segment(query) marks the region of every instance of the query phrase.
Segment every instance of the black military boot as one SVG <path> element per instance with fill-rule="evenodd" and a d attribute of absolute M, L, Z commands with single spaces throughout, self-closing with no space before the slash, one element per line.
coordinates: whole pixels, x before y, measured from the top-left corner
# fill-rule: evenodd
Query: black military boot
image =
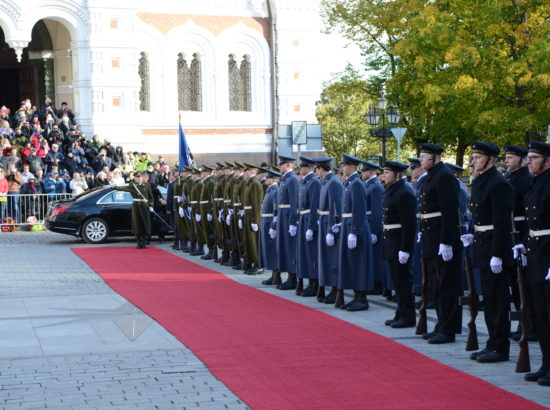
<path fill-rule="evenodd" d="M 136 241 L 136 249 L 141 249 L 142 247 L 141 240 L 142 239 L 138 237 Z"/>
<path fill-rule="evenodd" d="M 351 312 L 356 311 L 368 310 L 369 306 L 365 291 L 356 291 L 356 297 L 352 303 L 348 306 L 347 306 L 346 310 Z"/>
<path fill-rule="evenodd" d="M 141 241 L 142 247 L 140 248 L 145 249 L 146 249 L 148 244 L 147 241 L 147 239 L 146 238 L 142 238 Z"/>
<path fill-rule="evenodd" d="M 331 290 L 325 297 L 322 303 L 329 304 L 335 304 L 336 300 L 337 292 L 338 290 L 336 286 L 332 286 Z"/>
<path fill-rule="evenodd" d="M 297 296 L 301 296 L 304 290 L 304 287 L 303 278 L 299 278 L 298 281 L 296 288 L 296 292 L 295 292 Z"/>
<path fill-rule="evenodd" d="M 219 256 L 218 247 L 216 246 L 214 246 L 212 254 L 212 258 L 216 263 L 220 263 L 221 259 L 221 256 Z"/>
<path fill-rule="evenodd" d="M 325 293 L 325 287 L 323 286 L 319 286 L 318 289 L 316 297 L 318 302 L 323 303 L 326 296 Z"/>
<path fill-rule="evenodd" d="M 258 274 L 258 269 L 256 265 L 254 264 L 250 264 L 250 266 L 244 273 L 248 275 L 254 275 Z"/>
<path fill-rule="evenodd" d="M 222 253 L 222 255 L 220 263 L 221 265 L 226 266 L 229 264 L 230 259 L 230 255 L 229 251 L 225 250 L 223 250 Z"/>
<path fill-rule="evenodd" d="M 180 250 L 183 252 L 188 252 L 189 248 L 189 243 L 186 241 L 180 241 Z"/>
<path fill-rule="evenodd" d="M 335 308 L 341 308 L 344 306 L 345 302 L 343 289 L 337 289 L 335 300 L 334 304 Z"/>
<path fill-rule="evenodd" d="M 297 279 L 296 274 L 292 273 L 288 273 L 288 277 L 286 281 L 281 284 L 278 288 L 278 289 L 283 290 L 291 290 L 296 289 L 297 285 Z"/>
<path fill-rule="evenodd" d="M 273 285 L 274 285 L 278 288 L 280 287 L 281 283 L 281 273 L 278 269 L 274 269 L 273 272 L 272 286 Z"/>
<path fill-rule="evenodd" d="M 172 242 L 171 248 L 175 250 L 180 250 L 181 248 L 181 244 L 179 240 L 178 239 L 174 239 L 173 244 Z"/>
<path fill-rule="evenodd" d="M 185 252 L 191 255 L 196 249 L 196 243 L 191 241 Z"/>
<path fill-rule="evenodd" d="M 318 280 L 314 279 L 309 279 L 307 288 L 302 292 L 302 296 L 305 297 L 312 297 L 317 295 L 318 289 Z"/>
<path fill-rule="evenodd" d="M 212 248 L 208 248 L 208 253 L 207 253 L 200 258 L 203 260 L 210 260 L 214 258 L 212 256 L 213 254 Z"/>
<path fill-rule="evenodd" d="M 195 251 L 191 253 L 191 256 L 200 256 L 205 254 L 204 249 L 204 244 L 198 244 L 196 249 Z"/>
<path fill-rule="evenodd" d="M 270 278 L 266 279 L 262 281 L 262 284 L 267 285 L 273 285 L 274 272 L 273 270 L 271 275 Z"/>

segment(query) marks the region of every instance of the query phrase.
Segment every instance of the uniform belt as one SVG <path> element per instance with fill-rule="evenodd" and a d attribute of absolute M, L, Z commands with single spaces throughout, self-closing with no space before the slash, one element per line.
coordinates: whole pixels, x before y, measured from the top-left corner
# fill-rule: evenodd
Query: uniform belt
<path fill-rule="evenodd" d="M 371 215 L 372 213 L 372 211 L 367 211 L 366 213 L 367 215 Z"/>
<path fill-rule="evenodd" d="M 199 202 L 197 201 L 191 201 L 188 203 L 192 204 L 196 204 Z"/>
<path fill-rule="evenodd" d="M 440 212 L 435 212 L 431 213 L 419 214 L 419 218 L 422 220 L 437 217 L 442 216 L 442 213 Z"/>
<path fill-rule="evenodd" d="M 241 206 L 241 203 L 233 203 L 234 208 L 236 206 Z"/>
<path fill-rule="evenodd" d="M 210 202 L 207 200 L 205 201 L 201 201 L 198 203 L 203 204 L 207 204 Z"/>
<path fill-rule="evenodd" d="M 218 201 L 222 201 L 225 199 L 221 198 L 214 198 L 214 200 Z"/>
<path fill-rule="evenodd" d="M 144 199 L 133 199 L 133 202 L 148 202 Z"/>
<path fill-rule="evenodd" d="M 389 230 L 401 228 L 403 226 L 400 224 L 384 224 L 383 226 L 383 230 Z"/>
<path fill-rule="evenodd" d="M 179 196 L 175 195 L 172 197 L 175 199 L 179 198 Z"/>
<path fill-rule="evenodd" d="M 231 203 L 231 200 L 224 200 L 224 203 Z"/>
<path fill-rule="evenodd" d="M 262 212 L 261 217 L 272 217 L 275 215 L 272 213 L 263 213 Z"/>
<path fill-rule="evenodd" d="M 305 209 L 307 210 L 300 210 L 299 213 L 301 215 L 305 214 L 309 214 L 310 213 L 310 209 Z"/>
<path fill-rule="evenodd" d="M 474 225 L 474 231 L 477 232 L 484 232 L 492 230 L 494 230 L 494 225 Z"/>
<path fill-rule="evenodd" d="M 342 216 L 342 218 L 350 218 L 354 215 L 351 213 L 343 213 Z"/>
<path fill-rule="evenodd" d="M 544 236 L 550 235 L 550 229 L 545 229 L 543 230 L 539 230 L 537 231 L 533 230 L 529 230 L 529 234 L 531 237 L 535 237 Z"/>
<path fill-rule="evenodd" d="M 318 210 L 318 212 L 317 210 L 318 215 L 329 215 L 329 211 Z"/>
<path fill-rule="evenodd" d="M 514 221 L 525 221 L 526 219 L 526 217 L 524 216 L 516 216 L 515 218 L 514 216 Z"/>
<path fill-rule="evenodd" d="M 252 206 L 244 206 L 244 208 L 242 209 L 247 210 L 251 210 L 252 208 Z"/>
<path fill-rule="evenodd" d="M 278 204 L 278 208 L 289 208 L 291 207 L 290 204 Z"/>

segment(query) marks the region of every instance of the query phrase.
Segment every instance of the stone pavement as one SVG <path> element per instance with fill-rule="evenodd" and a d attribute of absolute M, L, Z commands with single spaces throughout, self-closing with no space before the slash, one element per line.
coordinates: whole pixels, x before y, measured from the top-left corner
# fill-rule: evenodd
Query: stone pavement
<path fill-rule="evenodd" d="M 70 251 L 71 247 L 90 246 L 69 236 L 45 232 L 0 233 L 0 381 L 0 407 L 5 409 L 56 408 L 93 409 L 130 408 L 243 409 L 248 407 L 220 381 L 213 376 L 194 354 L 153 320 L 113 291 L 84 263 Z M 366 312 L 350 313 L 317 303 L 314 298 L 297 297 L 292 291 L 283 292 L 261 284 L 268 274 L 250 277 L 226 267 L 170 249 L 169 243 L 153 243 L 157 247 L 216 270 L 239 282 L 316 309 L 392 339 L 443 363 L 481 378 L 500 387 L 546 406 L 550 406 L 550 391 L 546 388 L 523 381 L 523 375 L 514 372 L 517 344 L 512 341 L 511 362 L 482 365 L 468 359 L 464 349 L 467 329 L 457 338 L 457 343 L 438 346 L 430 345 L 414 334 L 414 329 L 390 329 L 382 323 L 393 316 L 394 305 L 381 297 L 369 297 L 371 308 Z M 536 369 L 540 362 L 540 351 L 536 343 L 530 343 L 531 365 Z M 480 344 L 485 340 L 486 331 L 481 312 L 477 321 Z M 128 246 L 128 242 L 117 240 L 108 246 Z M 429 328 L 435 323 L 434 311 L 429 311 Z M 465 308 L 463 323 L 467 324 L 468 312 Z"/>

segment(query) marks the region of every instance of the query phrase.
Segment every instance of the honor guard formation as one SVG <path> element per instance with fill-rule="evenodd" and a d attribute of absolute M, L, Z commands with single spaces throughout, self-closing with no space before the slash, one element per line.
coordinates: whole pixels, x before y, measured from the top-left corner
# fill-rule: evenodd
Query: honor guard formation
<path fill-rule="evenodd" d="M 462 305 L 469 305 L 468 340 L 466 350 L 472 351 L 469 358 L 480 363 L 491 363 L 509 360 L 510 338 L 519 341 L 520 352 L 516 371 L 526 372 L 525 380 L 550 387 L 550 143 L 532 142 L 528 147 L 504 146 L 506 169 L 504 176 L 495 165 L 501 149 L 488 141 L 472 144 L 470 193 L 460 178 L 463 171 L 462 167 L 442 162 L 443 146 L 421 143 L 419 158 L 410 158 L 407 163 L 387 161 L 383 166 L 344 153 L 338 169 L 333 168 L 334 158 L 298 158 L 280 156 L 277 166 L 219 162 L 213 167 L 187 167 L 171 181 L 168 189 L 176 235 L 173 248 L 254 275 L 268 270 L 273 274 L 262 283 L 306 297 L 315 297 L 318 302 L 351 312 L 369 310 L 368 295 L 380 294 L 397 303 L 394 316 L 384 323 L 393 328 L 410 328 L 430 344 L 454 343 L 456 334 L 462 332 Z M 136 173 L 135 182 L 123 188 L 133 195 L 133 228 L 140 249 L 150 232 L 148 212 L 153 200 L 152 192 Z M 537 371 L 530 371 L 527 341 L 536 341 L 540 344 L 542 362 Z M 482 309 L 489 334 L 486 343 L 480 349 L 474 319 Z M 426 311 L 429 307 L 435 309 L 437 320 L 433 328 L 427 328 Z M 511 320 L 520 320 L 517 330 L 511 333 Z M 353 291 L 353 297 L 347 301 L 343 291 Z M 415 306 L 415 294 L 422 296 L 420 304 Z"/>

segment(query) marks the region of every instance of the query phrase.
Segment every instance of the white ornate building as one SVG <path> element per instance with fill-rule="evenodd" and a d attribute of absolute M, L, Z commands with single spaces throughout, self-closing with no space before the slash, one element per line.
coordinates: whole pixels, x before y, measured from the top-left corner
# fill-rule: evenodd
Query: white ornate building
<path fill-rule="evenodd" d="M 288 124 L 295 119 L 315 123 L 315 103 L 327 73 L 322 59 L 328 54 L 322 39 L 318 0 L 163 0 L 159 1 L 129 0 L 0 0 L 0 105 L 12 101 L 12 110 L 17 109 L 16 103 L 28 97 L 39 107 L 45 96 L 52 98 L 57 106 L 65 100 L 76 114 L 81 128 L 89 134 L 97 134 L 129 149 L 160 154 L 176 154 L 178 145 L 177 131 L 179 111 L 192 153 L 202 161 L 238 156 L 242 160 L 267 160 L 274 149 L 273 134 L 274 124 Z"/>

